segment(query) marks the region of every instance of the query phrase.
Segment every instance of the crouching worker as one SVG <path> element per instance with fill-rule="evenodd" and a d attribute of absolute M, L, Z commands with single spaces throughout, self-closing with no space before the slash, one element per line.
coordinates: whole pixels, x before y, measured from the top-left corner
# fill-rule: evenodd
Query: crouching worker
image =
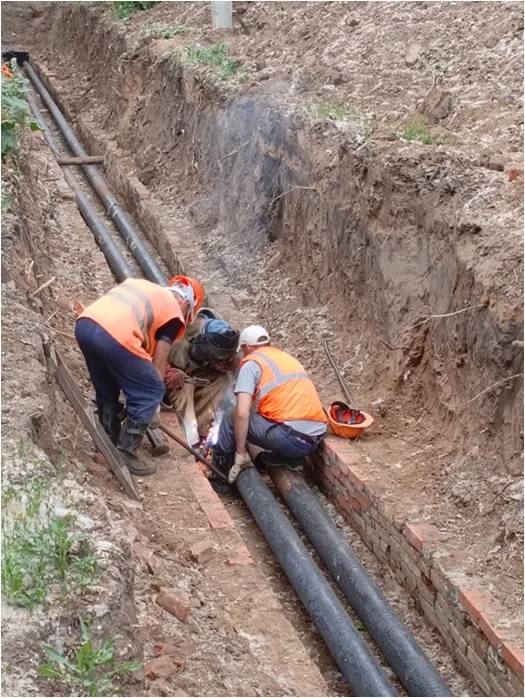
<path fill-rule="evenodd" d="M 311 454 L 319 447 L 327 428 L 327 420 L 315 387 L 302 365 L 294 358 L 282 350 L 271 345 L 269 335 L 265 329 L 259 326 L 250 326 L 240 333 L 240 348 L 243 355 L 234 390 L 236 397 L 236 406 L 223 417 L 213 455 L 213 463 L 233 483 L 241 470 L 252 465 L 247 448 L 249 443 L 252 454 L 257 453 L 255 464 L 276 465 L 303 458 Z M 210 479 L 212 486 L 221 493 L 228 492 L 228 486 L 212 475 Z"/>
<path fill-rule="evenodd" d="M 166 401 L 182 416 L 188 439 L 192 443 L 196 443 L 206 435 L 225 393 L 232 386 L 233 374 L 239 363 L 238 349 L 240 333 L 227 322 L 216 317 L 214 312 L 204 307 L 189 327 L 182 341 L 173 345 L 170 351 L 169 360 L 170 367 L 167 371 L 165 381 L 167 392 Z"/>
<path fill-rule="evenodd" d="M 136 452 L 164 395 L 164 377 L 171 344 L 182 337 L 195 308 L 195 295 L 192 286 L 176 281 L 167 287 L 141 279 L 127 279 L 86 308 L 77 320 L 75 330 L 76 339 L 84 356 L 90 377 L 95 389 L 99 421 L 121 453 L 131 473 L 135 475 L 148 475 L 156 472 L 156 467 L 140 462 Z M 125 394 L 127 418 L 121 426 L 119 402 L 120 390 Z"/>

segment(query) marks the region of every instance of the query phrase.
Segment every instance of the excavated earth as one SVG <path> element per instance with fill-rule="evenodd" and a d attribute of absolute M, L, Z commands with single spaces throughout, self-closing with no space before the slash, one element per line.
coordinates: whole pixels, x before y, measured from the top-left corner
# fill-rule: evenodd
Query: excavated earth
<path fill-rule="evenodd" d="M 357 448 L 383 474 L 384 497 L 401 516 L 432 523 L 445 533 L 466 574 L 480 580 L 514 618 L 522 615 L 523 492 L 521 474 L 522 432 L 522 241 L 523 196 L 521 91 L 523 12 L 519 3 L 234 3 L 244 25 L 231 35 L 211 31 L 207 3 L 161 3 L 124 23 L 114 20 L 106 3 L 11 3 L 2 6 L 2 48 L 26 50 L 47 79 L 90 153 L 106 153 L 106 176 L 143 227 L 168 272 L 183 270 L 203 279 L 214 306 L 237 326 L 256 321 L 267 326 L 275 340 L 306 364 L 327 403 L 339 393 L 321 344 L 327 339 L 358 403 L 375 414 L 376 423 Z M 126 687 L 128 694 L 180 695 L 343 695 L 347 690 L 242 505 L 234 501 L 225 504 L 235 524 L 215 532 L 199 509 L 198 485 L 191 486 L 191 462 L 178 450 L 160 462 L 158 475 L 139 484 L 142 502 L 131 506 L 93 456 L 92 444 L 46 372 L 40 337 L 52 336 L 89 398 L 91 389 L 71 332 L 76 310 L 108 289 L 114 281 L 40 135 L 25 144 L 20 173 L 8 176 L 16 212 L 4 218 L 2 278 L 4 379 L 1 421 L 13 456 L 5 460 L 18 478 L 16 444 L 23 428 L 55 464 L 59 448 L 98 528 L 119 551 L 108 578 L 125 580 L 107 587 L 98 614 L 119 633 L 121 653 L 151 659 L 158 643 L 176 646 L 179 670 L 175 678 Z M 5 695 L 43 695 L 33 667 L 41 658 L 38 645 L 80 611 L 64 608 L 59 621 L 12 616 L 23 636 L 9 650 Z M 345 529 L 360 555 L 458 694 L 476 694 L 388 571 Z M 243 69 L 225 81 L 207 67 L 186 61 L 189 45 L 209 46 L 218 39 L 225 41 Z M 187 626 L 158 610 L 153 594 L 167 584 L 187 595 L 192 618 Z M 432 143 L 424 144 L 400 138 L 407 124 L 419 112 L 427 115 Z M 215 559 L 203 566 L 188 558 L 188 548 L 204 539 L 216 548 Z M 156 237 L 157 219 L 141 220 L 141 196 L 152 202 L 169 239 Z M 340 119 L 320 118 L 320 108 L 336 102 L 350 105 Z M 154 39 L 152 27 L 184 27 L 172 39 Z M 57 280 L 35 296 L 33 291 L 53 276 Z M 254 606 L 262 612 L 247 620 Z"/>

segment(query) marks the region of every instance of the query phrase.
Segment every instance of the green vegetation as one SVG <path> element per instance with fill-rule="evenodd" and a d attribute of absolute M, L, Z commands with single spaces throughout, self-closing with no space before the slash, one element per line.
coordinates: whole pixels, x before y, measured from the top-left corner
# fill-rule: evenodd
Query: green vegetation
<path fill-rule="evenodd" d="M 407 141 L 418 141 L 424 144 L 431 144 L 433 140 L 432 135 L 429 129 L 428 123 L 425 117 L 421 115 L 416 115 L 409 121 L 401 135 L 402 138 Z"/>
<path fill-rule="evenodd" d="M 349 123 L 354 131 L 356 139 L 361 143 L 368 143 L 371 134 L 369 117 L 364 113 L 340 100 L 335 99 L 322 101 L 314 106 L 311 111 L 314 118 L 318 120 L 325 121 L 329 120 L 345 122 Z"/>
<path fill-rule="evenodd" d="M 35 131 L 40 129 L 29 113 L 26 99 L 27 91 L 27 81 L 15 70 L 13 64 L 10 70 L 5 64 L 2 68 L 1 83 L 1 157 L 3 161 L 7 156 L 16 154 L 23 132 L 27 129 Z"/>
<path fill-rule="evenodd" d="M 229 56 L 228 49 L 223 42 L 219 42 L 208 48 L 203 48 L 197 45 L 192 45 L 187 47 L 186 60 L 190 63 L 200 63 L 212 67 L 217 74 L 223 79 L 227 79 L 234 76 L 238 71 L 241 65 L 239 61 Z"/>
<path fill-rule="evenodd" d="M 178 35 L 186 33 L 187 29 L 182 25 L 168 26 L 164 26 L 154 25 L 145 30 L 145 35 L 152 38 L 157 39 L 170 39 Z"/>
<path fill-rule="evenodd" d="M 138 12 L 147 10 L 159 3 L 158 0 L 153 0 L 151 1 L 117 1 L 113 2 L 113 14 L 118 20 L 125 21 Z"/>
<path fill-rule="evenodd" d="M 2 495 L 2 551 L 1 570 L 2 594 L 7 601 L 16 606 L 31 608 L 46 601 L 51 592 L 65 595 L 69 592 L 78 592 L 90 586 L 97 578 L 98 562 L 85 535 L 74 531 L 72 516 L 55 514 L 46 495 L 49 486 L 41 481 L 33 481 L 21 489 L 10 489 Z"/>
<path fill-rule="evenodd" d="M 315 118 L 323 121 L 327 120 L 344 121 L 350 120 L 353 113 L 351 109 L 343 102 L 339 100 L 325 100 L 314 106 L 312 113 Z"/>
<path fill-rule="evenodd" d="M 71 659 L 51 645 L 42 645 L 43 650 L 49 662 L 38 667 L 38 672 L 42 677 L 63 682 L 67 688 L 76 691 L 72 695 L 93 696 L 110 696 L 118 694 L 113 682 L 116 677 L 125 675 L 141 668 L 141 663 L 128 661 L 118 664 L 112 639 L 104 639 L 100 645 L 94 644 L 88 624 L 80 618 L 80 626 L 81 642 Z"/>

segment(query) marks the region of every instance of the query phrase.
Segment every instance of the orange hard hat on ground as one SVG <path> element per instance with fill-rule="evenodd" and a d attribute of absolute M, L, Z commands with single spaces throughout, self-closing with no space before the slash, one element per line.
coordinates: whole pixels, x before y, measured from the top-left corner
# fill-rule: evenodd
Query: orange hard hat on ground
<path fill-rule="evenodd" d="M 344 438 L 351 439 L 360 437 L 366 428 L 372 425 L 374 421 L 372 416 L 362 411 L 353 409 L 345 403 L 341 401 L 335 401 L 330 405 L 329 409 L 325 411 L 327 415 L 330 429 L 334 435 Z"/>
<path fill-rule="evenodd" d="M 177 283 L 183 284 L 187 286 L 191 286 L 193 290 L 195 299 L 194 314 L 195 316 L 204 303 L 205 291 L 203 286 L 197 279 L 181 275 L 177 275 L 170 278 L 168 282 L 168 286 L 171 286 Z"/>

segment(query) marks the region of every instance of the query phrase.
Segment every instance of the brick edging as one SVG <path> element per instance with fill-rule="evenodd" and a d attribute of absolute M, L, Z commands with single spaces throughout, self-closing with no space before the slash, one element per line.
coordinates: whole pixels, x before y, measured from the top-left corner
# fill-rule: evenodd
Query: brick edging
<path fill-rule="evenodd" d="M 478 587 L 459 570 L 446 568 L 447 552 L 442 543 L 443 536 L 437 528 L 431 524 L 400 521 L 382 497 L 381 487 L 367 477 L 369 468 L 352 443 L 334 436 L 325 438 L 323 447 L 314 458 L 314 473 L 337 507 L 381 561 L 389 564 L 398 582 L 405 586 L 415 598 L 424 616 L 439 632 L 450 651 L 486 695 L 513 696 L 523 695 L 523 647 L 513 639 L 522 636 L 516 627 L 502 621 L 499 604 L 494 598 L 484 592 L 480 582 Z"/>

